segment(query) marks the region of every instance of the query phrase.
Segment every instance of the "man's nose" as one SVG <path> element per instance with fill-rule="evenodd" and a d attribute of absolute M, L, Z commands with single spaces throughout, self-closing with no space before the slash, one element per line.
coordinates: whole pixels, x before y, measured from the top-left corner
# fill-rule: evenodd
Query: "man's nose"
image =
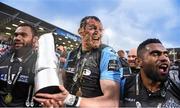
<path fill-rule="evenodd" d="M 100 32 L 96 29 L 95 28 L 94 34 L 98 34 Z"/>
<path fill-rule="evenodd" d="M 158 58 L 163 62 L 165 62 L 169 60 L 169 57 L 167 55 L 163 54 L 160 54 L 162 55 Z"/>
<path fill-rule="evenodd" d="M 128 57 L 128 60 L 133 60 L 133 57 Z"/>

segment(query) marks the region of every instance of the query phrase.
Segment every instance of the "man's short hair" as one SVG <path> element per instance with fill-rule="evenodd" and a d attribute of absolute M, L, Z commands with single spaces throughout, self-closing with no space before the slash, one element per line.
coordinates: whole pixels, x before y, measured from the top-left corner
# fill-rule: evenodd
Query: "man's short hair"
<path fill-rule="evenodd" d="M 98 17 L 94 16 L 87 16 L 83 18 L 80 23 L 80 28 L 85 27 L 85 24 L 86 26 L 87 22 L 86 23 L 87 19 L 93 19 L 101 23 L 100 19 Z"/>
<path fill-rule="evenodd" d="M 32 25 L 28 23 L 21 23 L 17 26 L 19 27 L 23 27 L 26 26 L 30 27 L 32 32 L 33 36 L 37 36 L 37 31 L 36 27 L 35 27 Z"/>
<path fill-rule="evenodd" d="M 150 38 L 146 40 L 139 44 L 139 45 L 137 49 L 137 55 L 138 57 L 142 57 L 142 56 L 144 52 L 142 51 L 145 51 L 146 47 L 146 45 L 153 43 L 158 43 L 162 44 L 160 40 L 155 38 Z"/>
<path fill-rule="evenodd" d="M 117 52 L 120 57 L 124 57 L 125 55 L 125 54 L 124 50 L 120 50 Z"/>

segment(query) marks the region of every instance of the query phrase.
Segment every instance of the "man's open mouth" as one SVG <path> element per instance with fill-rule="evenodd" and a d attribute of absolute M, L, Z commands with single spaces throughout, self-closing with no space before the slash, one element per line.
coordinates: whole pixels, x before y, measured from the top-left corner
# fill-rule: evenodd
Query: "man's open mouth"
<path fill-rule="evenodd" d="M 168 64 L 161 64 L 159 67 L 160 73 L 164 74 L 168 73 Z"/>

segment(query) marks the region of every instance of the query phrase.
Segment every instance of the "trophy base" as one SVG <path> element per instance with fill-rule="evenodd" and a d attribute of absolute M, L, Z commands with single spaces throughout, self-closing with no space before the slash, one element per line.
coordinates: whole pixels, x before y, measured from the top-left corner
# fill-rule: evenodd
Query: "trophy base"
<path fill-rule="evenodd" d="M 61 91 L 59 88 L 59 86 L 49 86 L 44 88 L 43 88 L 37 91 L 36 94 L 39 93 L 47 93 L 51 94 L 60 93 Z"/>

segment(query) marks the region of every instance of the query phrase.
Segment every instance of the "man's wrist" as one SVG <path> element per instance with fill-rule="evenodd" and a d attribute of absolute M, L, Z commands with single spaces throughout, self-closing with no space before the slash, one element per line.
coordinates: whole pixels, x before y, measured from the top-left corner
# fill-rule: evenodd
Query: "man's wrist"
<path fill-rule="evenodd" d="M 79 106 L 80 105 L 81 97 L 76 96 L 71 94 L 67 94 L 69 95 L 65 98 L 64 103 L 65 105 L 72 106 Z"/>

